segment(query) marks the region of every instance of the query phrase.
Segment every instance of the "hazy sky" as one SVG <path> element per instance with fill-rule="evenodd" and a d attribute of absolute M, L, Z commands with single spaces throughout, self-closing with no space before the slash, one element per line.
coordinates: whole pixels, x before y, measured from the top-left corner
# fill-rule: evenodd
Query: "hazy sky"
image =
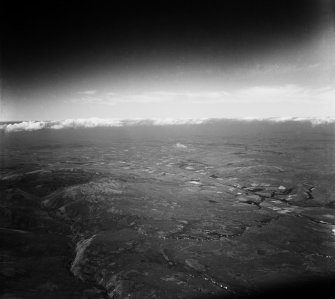
<path fill-rule="evenodd" d="M 3 26 L 1 75 L 2 79 L 0 120 L 38 120 L 94 117 L 109 118 L 191 118 L 215 117 L 335 116 L 335 53 L 334 0 L 309 0 L 187 1 L 157 1 L 109 1 L 109 5 L 96 1 L 85 3 L 64 1 L 37 1 L 23 6 L 7 5 L 2 11 Z"/>

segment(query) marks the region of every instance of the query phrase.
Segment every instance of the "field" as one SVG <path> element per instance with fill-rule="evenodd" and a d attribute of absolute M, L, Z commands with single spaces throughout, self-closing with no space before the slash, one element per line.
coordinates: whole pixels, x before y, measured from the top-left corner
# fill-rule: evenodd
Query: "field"
<path fill-rule="evenodd" d="M 0 216 L 0 271 L 1 298 L 234 298 L 260 296 L 280 297 L 300 294 L 304 292 L 319 294 L 335 277 L 335 141 L 333 124 L 312 125 L 308 122 L 292 122 L 274 123 L 262 121 L 245 122 L 233 121 L 223 121 L 197 125 L 154 126 L 147 125 L 112 128 L 87 128 L 10 132 L 1 131 Z"/>

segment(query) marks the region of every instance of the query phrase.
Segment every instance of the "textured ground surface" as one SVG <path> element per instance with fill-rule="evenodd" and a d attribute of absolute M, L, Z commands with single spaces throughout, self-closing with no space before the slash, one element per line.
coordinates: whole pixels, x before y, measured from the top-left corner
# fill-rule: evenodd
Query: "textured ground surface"
<path fill-rule="evenodd" d="M 91 141 L 79 132 L 71 139 L 59 132 L 54 136 L 45 135 L 36 137 L 37 132 L 2 136 L 2 160 L 0 188 L 0 236 L 0 270 L 1 298 L 201 298 L 215 295 L 228 296 L 256 294 L 272 287 L 317 281 L 335 277 L 335 180 L 333 136 L 308 134 L 301 137 L 259 133 L 252 135 L 226 136 L 202 134 L 193 129 L 192 133 L 179 131 L 151 133 L 141 137 L 128 132 L 110 133 L 107 137 L 97 136 Z"/>

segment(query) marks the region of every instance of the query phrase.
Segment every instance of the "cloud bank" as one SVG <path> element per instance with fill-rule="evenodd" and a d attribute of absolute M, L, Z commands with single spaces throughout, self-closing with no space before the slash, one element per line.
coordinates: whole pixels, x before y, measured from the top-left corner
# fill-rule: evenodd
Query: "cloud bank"
<path fill-rule="evenodd" d="M 102 93 L 97 94 L 96 91 L 88 91 L 79 93 L 82 96 L 72 98 L 69 102 L 88 104 L 95 104 L 113 106 L 128 103 L 147 104 L 154 103 L 187 103 L 191 104 L 214 103 L 253 103 L 257 104 L 265 102 L 285 102 L 289 103 L 294 102 L 302 103 L 319 102 L 328 102 L 335 97 L 335 86 L 325 86 L 318 88 L 308 88 L 293 84 L 273 86 L 265 86 L 259 85 L 235 90 L 197 91 L 199 92 L 180 91 L 176 92 L 168 91 L 150 91 L 133 94 L 131 93 L 120 93 L 116 92 Z"/>
<path fill-rule="evenodd" d="M 77 94 L 86 95 L 93 95 L 97 93 L 97 91 L 95 90 L 85 90 L 87 91 L 83 91 L 77 92 Z"/>
<path fill-rule="evenodd" d="M 114 127 L 135 126 L 143 126 L 147 125 L 154 126 L 188 125 L 195 125 L 217 123 L 224 121 L 239 121 L 243 122 L 260 121 L 273 123 L 288 122 L 307 122 L 312 124 L 313 126 L 329 124 L 335 124 L 335 118 L 333 117 L 316 118 L 300 117 L 284 117 L 262 118 L 246 117 L 248 118 L 230 119 L 225 118 L 219 119 L 208 118 L 204 119 L 175 119 L 171 118 L 167 119 L 133 119 L 129 120 L 115 119 L 102 119 L 98 118 L 76 119 L 70 119 L 54 121 L 26 121 L 15 123 L 5 123 L 0 126 L 0 130 L 1 130 L 7 133 L 25 131 L 35 131 L 45 129 L 57 130 L 61 129 L 78 128 Z"/>

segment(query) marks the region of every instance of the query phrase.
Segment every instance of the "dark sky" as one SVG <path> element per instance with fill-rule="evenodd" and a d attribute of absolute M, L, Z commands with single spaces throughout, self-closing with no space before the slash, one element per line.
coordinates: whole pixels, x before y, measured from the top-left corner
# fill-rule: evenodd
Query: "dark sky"
<path fill-rule="evenodd" d="M 24 104 L 22 98 L 29 102 L 31 98 L 44 96 L 46 103 L 48 94 L 57 102 L 57 96 L 68 91 L 93 90 L 97 92 L 113 91 L 133 78 L 143 76 L 152 80 L 159 74 L 159 80 L 167 82 L 172 75 L 192 73 L 193 78 L 207 69 L 216 74 L 225 70 L 225 74 L 219 76 L 228 78 L 226 84 L 237 85 L 227 77 L 237 69 L 246 69 L 250 70 L 271 60 L 272 64 L 278 67 L 293 65 L 298 68 L 320 63 L 313 47 L 310 51 L 308 47 L 326 29 L 325 25 L 334 15 L 330 10 L 333 0 L 308 0 L 190 1 L 157 1 L 87 1 L 83 3 L 70 1 L 28 1 L 24 4 L 8 0 L 1 13 L 4 31 L 2 35 L 2 78 L 3 94 L 8 103 L 13 100 L 17 107 Z M 172 86 L 162 84 L 156 88 L 171 91 Z M 186 74 L 182 79 L 189 82 L 190 77 Z"/>

